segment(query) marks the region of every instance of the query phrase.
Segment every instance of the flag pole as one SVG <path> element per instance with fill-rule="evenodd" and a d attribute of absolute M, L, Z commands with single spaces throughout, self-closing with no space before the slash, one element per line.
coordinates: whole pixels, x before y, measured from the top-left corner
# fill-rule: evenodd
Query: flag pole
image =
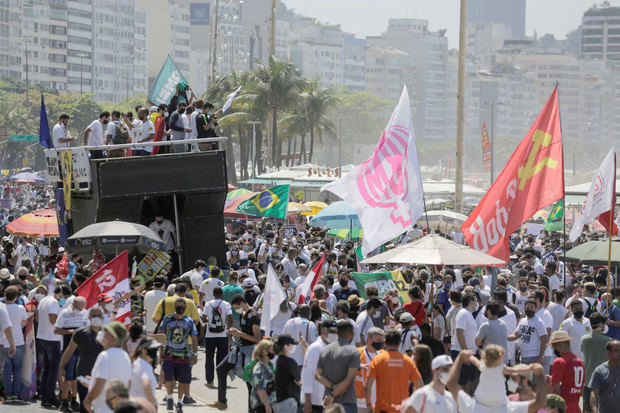
<path fill-rule="evenodd" d="M 567 284 L 566 275 L 566 221 L 566 214 L 567 214 L 565 202 L 565 194 L 562 199 L 563 217 L 563 281 L 564 287 L 565 289 Z"/>
<path fill-rule="evenodd" d="M 610 298 L 610 290 L 611 268 L 611 259 L 612 241 L 612 237 L 614 221 L 613 222 L 615 204 L 614 206 L 614 198 L 612 195 L 612 203 L 610 213 L 609 233 L 608 252 L 608 265 L 607 288 L 607 294 Z M 606 309 L 608 315 L 609 313 L 609 298 L 606 302 Z"/>

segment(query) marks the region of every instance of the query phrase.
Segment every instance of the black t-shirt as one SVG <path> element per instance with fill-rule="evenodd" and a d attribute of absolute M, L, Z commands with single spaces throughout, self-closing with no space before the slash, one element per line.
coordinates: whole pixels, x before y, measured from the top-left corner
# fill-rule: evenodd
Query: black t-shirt
<path fill-rule="evenodd" d="M 90 328 L 90 326 L 87 326 L 77 329 L 74 333 L 71 339 L 77 346 L 77 351 L 79 355 L 76 370 L 77 375 L 90 375 L 92 369 L 98 355 L 103 349 L 101 345 L 96 340 L 97 333 Z"/>
<path fill-rule="evenodd" d="M 291 397 L 294 397 L 299 404 L 300 396 L 300 387 L 295 383 L 300 380 L 300 369 L 295 360 L 285 355 L 280 355 L 276 361 L 275 376 L 275 383 L 277 402 L 279 402 Z"/>
<path fill-rule="evenodd" d="M 253 330 L 253 325 L 257 325 L 260 326 L 260 317 L 256 311 L 252 310 L 242 315 L 241 322 L 241 331 L 246 334 L 252 336 L 254 335 Z M 255 345 L 256 343 L 247 340 L 243 338 L 240 339 L 240 344 L 244 346 L 247 345 Z"/>
<path fill-rule="evenodd" d="M 217 137 L 217 133 L 216 133 L 214 125 L 213 125 L 207 130 L 204 129 L 204 126 L 208 125 L 214 116 L 202 113 L 198 115 L 196 119 L 196 123 L 197 135 L 200 138 L 204 138 Z"/>

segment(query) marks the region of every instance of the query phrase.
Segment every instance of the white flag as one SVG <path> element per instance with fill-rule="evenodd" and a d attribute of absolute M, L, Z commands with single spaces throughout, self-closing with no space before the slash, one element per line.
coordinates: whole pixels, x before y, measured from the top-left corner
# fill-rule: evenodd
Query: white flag
<path fill-rule="evenodd" d="M 615 173 L 616 169 L 614 148 L 613 147 L 604 159 L 599 168 L 591 184 L 590 188 L 580 212 L 576 214 L 574 222 L 570 232 L 569 239 L 572 243 L 576 240 L 582 232 L 584 226 L 594 221 L 602 214 L 610 210 L 613 202 L 615 189 Z M 603 225 L 607 226 L 610 224 L 606 223 Z"/>
<path fill-rule="evenodd" d="M 326 190 L 335 194 L 355 208 L 364 231 L 362 247 L 362 251 L 365 256 L 376 248 L 410 229 L 424 213 L 423 190 L 412 121 L 409 96 L 405 85 L 398 103 L 371 157 L 366 161 L 338 180 L 323 186 L 320 191 Z"/>
<path fill-rule="evenodd" d="M 288 299 L 272 266 L 269 264 L 264 291 L 260 328 L 265 332 L 265 335 L 269 336 L 271 331 L 271 320 L 277 315 L 280 310 L 280 306 L 282 302 Z"/>
<path fill-rule="evenodd" d="M 233 93 L 229 94 L 227 100 L 222 108 L 222 111 L 225 112 L 229 109 L 232 104 L 234 99 L 240 91 L 241 90 L 241 86 L 239 86 Z"/>

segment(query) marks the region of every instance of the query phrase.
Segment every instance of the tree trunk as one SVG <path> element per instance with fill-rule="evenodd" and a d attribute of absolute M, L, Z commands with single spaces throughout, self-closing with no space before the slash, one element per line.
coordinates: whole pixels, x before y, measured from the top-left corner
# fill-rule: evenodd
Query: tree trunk
<path fill-rule="evenodd" d="M 293 139 L 293 145 L 292 158 L 290 161 L 290 166 L 294 166 L 296 164 L 295 160 L 297 152 L 297 138 L 295 137 L 291 139 Z"/>
<path fill-rule="evenodd" d="M 310 146 L 309 150 L 308 163 L 312 163 L 312 159 L 314 147 L 314 130 L 311 126 L 310 131 Z"/>
<path fill-rule="evenodd" d="M 272 166 L 280 166 L 281 155 L 281 148 L 279 143 L 277 125 L 277 111 L 275 108 L 272 113 Z"/>
<path fill-rule="evenodd" d="M 299 163 L 301 166 L 302 162 L 302 155 L 303 157 L 303 162 L 305 165 L 306 161 L 306 151 L 305 138 L 305 134 L 304 132 L 301 136 L 300 153 Z"/>
<path fill-rule="evenodd" d="M 290 138 L 288 139 L 287 148 L 287 153 L 286 166 L 289 167 L 291 166 L 292 148 L 292 138 Z"/>
<path fill-rule="evenodd" d="M 238 125 L 237 130 L 239 137 L 239 142 L 240 154 L 239 158 L 240 162 L 240 175 L 242 180 L 248 179 L 248 170 L 247 172 L 248 164 L 248 148 L 246 135 L 244 132 L 244 128 L 242 125 Z"/>
<path fill-rule="evenodd" d="M 264 168 L 262 158 L 262 150 L 263 144 L 262 137 L 262 129 L 259 125 L 256 130 L 256 147 L 255 151 L 256 155 L 256 174 L 258 175 L 264 173 Z"/>
<path fill-rule="evenodd" d="M 226 148 L 227 172 L 228 178 L 228 182 L 234 185 L 238 184 L 237 183 L 237 178 L 235 164 L 234 154 L 233 147 L 233 143 L 231 138 L 227 139 Z M 231 136 L 228 130 L 224 130 L 224 136 Z"/>

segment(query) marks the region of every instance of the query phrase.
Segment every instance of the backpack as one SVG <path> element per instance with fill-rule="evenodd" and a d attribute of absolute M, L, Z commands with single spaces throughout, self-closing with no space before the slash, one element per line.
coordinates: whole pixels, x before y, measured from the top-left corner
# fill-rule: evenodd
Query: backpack
<path fill-rule="evenodd" d="M 125 144 L 130 143 L 129 132 L 127 126 L 123 123 L 119 121 L 113 121 L 116 126 L 114 135 L 112 139 L 113 144 Z"/>
<path fill-rule="evenodd" d="M 221 333 L 225 330 L 223 321 L 220 313 L 218 310 L 222 302 L 221 300 L 217 307 L 212 310 L 212 315 L 209 321 L 209 333 Z"/>
<path fill-rule="evenodd" d="M 583 300 L 588 304 L 585 309 L 584 313 L 584 317 L 589 318 L 591 314 L 597 311 L 597 300 L 593 298 L 593 304 L 588 297 L 583 297 Z"/>

